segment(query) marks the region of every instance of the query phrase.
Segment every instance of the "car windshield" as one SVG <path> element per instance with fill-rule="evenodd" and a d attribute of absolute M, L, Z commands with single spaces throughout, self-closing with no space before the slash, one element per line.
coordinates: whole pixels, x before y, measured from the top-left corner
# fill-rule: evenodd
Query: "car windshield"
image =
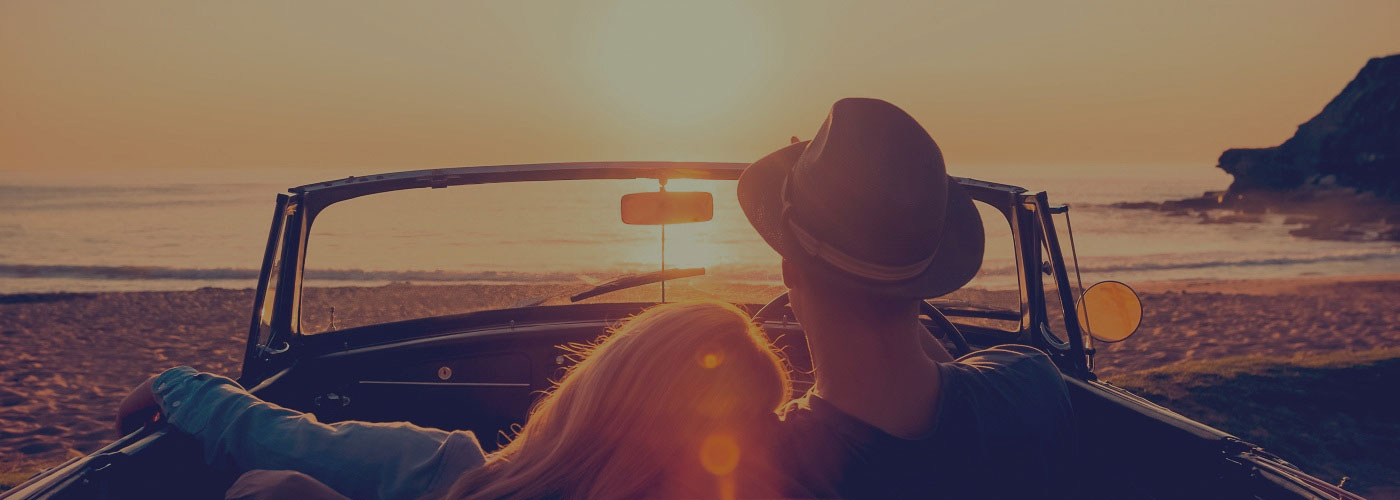
<path fill-rule="evenodd" d="M 300 316 L 301 331 L 309 335 L 359 326 L 491 309 L 574 303 L 573 298 L 623 276 L 623 284 L 646 283 L 588 296 L 577 303 L 620 302 L 655 302 L 661 299 L 661 284 L 630 276 L 661 270 L 661 226 L 624 225 L 620 213 L 620 198 L 627 193 L 658 191 L 659 183 L 651 179 L 497 183 L 387 192 L 336 203 L 317 216 L 309 231 Z M 713 299 L 761 305 L 783 291 L 779 257 L 750 227 L 736 201 L 734 181 L 676 179 L 666 185 L 668 191 L 704 191 L 714 195 L 714 217 L 708 222 L 665 225 L 665 268 L 704 268 L 704 275 L 677 277 L 666 282 L 666 300 Z M 972 284 L 942 300 L 1020 314 L 1014 254 L 1008 224 L 997 210 L 979 203 L 989 238 L 983 268 Z"/>

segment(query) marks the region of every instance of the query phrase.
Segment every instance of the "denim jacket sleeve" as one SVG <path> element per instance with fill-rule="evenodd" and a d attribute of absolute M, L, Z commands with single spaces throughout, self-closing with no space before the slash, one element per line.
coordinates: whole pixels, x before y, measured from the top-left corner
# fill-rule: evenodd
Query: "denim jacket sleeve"
<path fill-rule="evenodd" d="M 165 371 L 154 380 L 152 389 L 167 420 L 173 427 L 196 437 L 203 446 L 207 464 L 230 460 L 239 471 L 259 469 L 300 471 L 347 496 L 359 499 L 396 499 L 443 495 L 460 474 L 484 464 L 484 451 L 471 431 L 449 432 L 402 423 L 347 422 L 332 424 L 319 423 L 315 417 L 259 400 L 231 380 L 182 366 Z"/>

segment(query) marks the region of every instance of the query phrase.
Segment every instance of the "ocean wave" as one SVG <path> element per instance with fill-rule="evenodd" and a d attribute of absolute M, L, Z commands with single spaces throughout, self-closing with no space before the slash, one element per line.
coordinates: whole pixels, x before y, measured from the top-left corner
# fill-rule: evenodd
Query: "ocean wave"
<path fill-rule="evenodd" d="M 1135 271 L 1166 271 L 1234 267 L 1254 267 L 1300 265 L 1322 263 L 1361 262 L 1377 260 L 1400 259 L 1400 249 L 1386 251 L 1354 252 L 1335 254 L 1226 259 L 1214 258 L 1192 259 L 1188 256 L 1178 255 L 1160 255 L 1134 256 L 1130 262 L 1121 259 L 1101 258 L 1082 259 L 1099 261 L 1095 263 L 1085 262 L 1080 272 L 1105 273 Z M 1015 266 L 1000 266 L 981 269 L 980 274 L 1003 274 L 1016 272 Z M 1073 272 L 1073 262 L 1067 262 L 1068 269 Z"/>
<path fill-rule="evenodd" d="M 1323 255 L 1288 257 L 1251 258 L 1174 262 L 1142 262 L 1085 266 L 1082 271 L 1091 272 L 1149 271 L 1213 268 L 1220 267 L 1258 267 L 1340 262 L 1359 262 L 1400 258 L 1400 252 L 1395 251 L 1352 253 L 1337 255 Z"/>
<path fill-rule="evenodd" d="M 0 209 L 16 211 L 107 210 L 229 205 L 244 203 L 268 203 L 277 190 L 262 184 L 211 184 L 207 185 L 185 184 L 121 186 L 93 185 L 64 186 L 48 185 L 0 185 Z"/>
<path fill-rule="evenodd" d="M 100 195 L 109 196 L 174 194 L 196 192 L 227 192 L 231 190 L 260 190 L 275 189 L 279 190 L 285 186 L 267 183 L 249 182 L 224 182 L 222 183 L 179 183 L 157 184 L 70 184 L 0 184 L 0 194 L 8 196 L 37 196 L 62 197 Z"/>
<path fill-rule="evenodd" d="M 235 268 L 179 268 L 155 266 L 92 266 L 0 264 L 0 277 L 11 278 L 68 278 L 102 280 L 192 280 L 203 281 L 226 280 L 256 280 L 259 273 L 257 269 Z M 532 273 L 489 271 L 381 271 L 354 269 L 309 269 L 304 272 L 304 279 L 310 280 L 362 282 L 401 282 L 405 281 L 428 282 L 571 282 L 578 281 L 577 275 L 568 273 Z"/>
<path fill-rule="evenodd" d="M 210 207 L 249 204 L 250 200 L 242 199 L 218 199 L 203 198 L 199 199 L 155 200 L 144 201 L 138 200 L 79 200 L 21 204 L 15 205 L 0 204 L 0 208 L 10 209 L 18 211 L 54 211 L 77 210 L 128 210 L 158 208 L 163 209 L 181 207 Z M 266 200 L 258 199 L 259 203 Z"/>
<path fill-rule="evenodd" d="M 629 269 L 618 268 L 542 273 L 499 271 L 487 271 L 320 269 L 305 270 L 304 279 L 311 281 L 368 282 L 484 282 L 510 283 L 564 283 L 581 281 L 580 275 L 587 275 L 590 279 L 604 279 L 632 272 L 644 272 L 652 269 Z M 1085 273 L 1150 272 L 1226 268 L 1244 268 L 1351 262 L 1383 261 L 1400 259 L 1400 248 L 1386 251 L 1354 252 L 1335 254 L 1228 259 L 1212 258 L 1191 259 L 1182 255 L 1135 256 L 1132 260 L 1098 258 L 1096 263 L 1087 263 L 1080 270 Z M 256 280 L 259 270 L 244 268 L 182 268 L 155 266 L 103 266 L 0 264 L 0 278 L 58 278 L 100 280 L 176 280 L 211 281 Z M 723 280 L 768 282 L 782 279 L 778 267 L 766 265 L 725 263 L 708 267 L 707 275 Z M 1018 271 L 1015 266 L 985 266 L 978 274 L 979 279 L 1013 275 Z"/>

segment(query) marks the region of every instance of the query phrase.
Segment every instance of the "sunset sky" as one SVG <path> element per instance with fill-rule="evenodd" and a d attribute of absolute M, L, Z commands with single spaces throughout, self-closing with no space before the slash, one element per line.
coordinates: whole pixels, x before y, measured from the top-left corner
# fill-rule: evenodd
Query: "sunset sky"
<path fill-rule="evenodd" d="M 1188 166 L 1209 169 L 1225 147 L 1277 145 L 1336 94 L 1370 58 L 1400 52 L 1400 1 L 977 2 L 871 6 L 871 2 L 613 2 L 383 3 L 305 2 L 101 2 L 0 0 L 0 169 L 56 177 L 156 168 L 214 169 L 271 168 L 338 169 L 348 174 L 435 166 L 554 161 L 650 159 L 748 161 L 786 143 L 789 136 L 811 137 L 832 101 L 845 96 L 881 97 L 902 106 L 919 119 L 942 146 L 951 165 L 1013 165 Z"/>

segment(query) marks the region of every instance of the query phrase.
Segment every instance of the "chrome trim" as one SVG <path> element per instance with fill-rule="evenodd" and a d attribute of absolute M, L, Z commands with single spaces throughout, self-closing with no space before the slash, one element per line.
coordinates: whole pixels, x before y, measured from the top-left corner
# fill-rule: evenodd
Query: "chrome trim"
<path fill-rule="evenodd" d="M 723 180 L 736 180 L 747 163 L 712 162 L 602 161 L 598 162 L 579 162 L 450 167 L 364 175 L 324 181 L 290 188 L 291 193 L 313 193 L 332 190 L 360 184 L 371 186 L 371 190 L 381 186 L 407 182 L 423 182 L 425 187 L 455 185 L 462 183 L 473 183 L 478 177 L 501 176 L 496 182 L 510 182 L 518 180 L 558 180 L 623 178 L 689 178 Z"/>
<path fill-rule="evenodd" d="M 1067 341 L 1061 341 L 1056 338 L 1054 333 L 1050 329 L 1047 323 L 1040 323 L 1039 326 L 1040 334 L 1043 340 L 1049 345 L 1062 352 L 1069 351 L 1071 348 L 1071 344 Z"/>
<path fill-rule="evenodd" d="M 498 324 L 467 329 L 457 332 L 402 340 L 353 348 L 321 355 L 318 359 L 327 360 L 358 356 L 389 350 L 396 350 L 453 341 L 468 338 L 501 334 L 512 334 L 519 335 L 543 331 L 550 332 L 561 328 L 608 327 L 615 325 L 616 321 L 581 320 L 577 321 L 547 322 L 518 325 L 513 323 L 502 325 Z M 331 335 L 328 332 L 319 335 Z"/>

